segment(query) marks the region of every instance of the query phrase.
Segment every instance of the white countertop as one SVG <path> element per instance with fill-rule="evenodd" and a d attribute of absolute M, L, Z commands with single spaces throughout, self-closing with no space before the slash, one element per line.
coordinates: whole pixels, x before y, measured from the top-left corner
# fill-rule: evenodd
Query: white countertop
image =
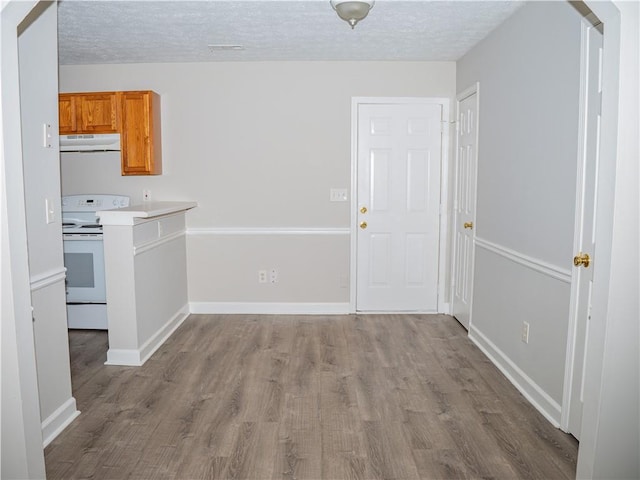
<path fill-rule="evenodd" d="M 154 201 L 152 202 L 145 202 L 141 204 L 118 209 L 97 211 L 95 216 L 100 217 L 100 223 L 103 225 L 133 225 L 144 219 L 151 219 L 155 217 L 186 211 L 197 206 L 197 202 L 178 202 L 164 201 L 162 202 Z"/>

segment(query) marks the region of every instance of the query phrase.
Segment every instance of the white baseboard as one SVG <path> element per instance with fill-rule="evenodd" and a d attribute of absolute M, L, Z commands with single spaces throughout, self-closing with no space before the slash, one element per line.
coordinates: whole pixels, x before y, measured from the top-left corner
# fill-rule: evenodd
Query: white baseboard
<path fill-rule="evenodd" d="M 189 316 L 189 309 L 186 303 L 161 329 L 142 345 L 140 349 L 142 364 L 148 360 L 153 354 L 173 333 L 184 321 Z"/>
<path fill-rule="evenodd" d="M 75 398 L 71 397 L 43 421 L 41 425 L 43 440 L 43 448 L 47 447 L 52 442 L 81 412 L 77 410 Z"/>
<path fill-rule="evenodd" d="M 185 305 L 151 337 L 138 349 L 109 349 L 107 353 L 107 360 L 104 365 L 137 366 L 142 366 L 153 354 L 173 333 L 184 321 L 189 316 L 188 306 Z"/>
<path fill-rule="evenodd" d="M 358 310 L 352 313 L 360 315 L 436 315 L 442 313 L 435 310 L 432 311 L 424 310 L 365 310 Z"/>
<path fill-rule="evenodd" d="M 561 406 L 554 400 L 537 384 L 529 377 L 505 354 L 472 324 L 469 330 L 469 337 L 478 347 L 507 378 L 544 417 L 557 428 L 560 428 L 561 410 Z"/>
<path fill-rule="evenodd" d="M 135 349 L 117 349 L 109 348 L 107 355 L 107 359 L 104 365 L 132 366 L 141 366 L 142 364 L 140 351 Z"/>
<path fill-rule="evenodd" d="M 192 302 L 189 304 L 191 313 L 196 314 L 259 314 L 302 315 L 322 315 L 347 314 L 351 313 L 349 302 L 339 303 L 287 303 L 265 302 Z"/>

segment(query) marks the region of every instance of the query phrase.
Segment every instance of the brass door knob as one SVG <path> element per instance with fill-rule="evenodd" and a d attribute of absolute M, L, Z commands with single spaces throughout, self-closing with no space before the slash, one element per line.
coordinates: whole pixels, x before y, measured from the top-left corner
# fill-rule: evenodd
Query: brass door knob
<path fill-rule="evenodd" d="M 367 226 L 367 222 L 363 221 L 364 222 L 361 222 L 359 226 L 360 226 L 361 229 L 366 229 L 368 225 Z"/>
<path fill-rule="evenodd" d="M 586 268 L 588 268 L 590 264 L 590 258 L 589 254 L 585 253 L 580 253 L 574 257 L 573 262 L 575 267 L 583 266 Z"/>
<path fill-rule="evenodd" d="M 464 225 L 463 225 L 465 229 L 473 229 L 473 222 L 465 222 Z"/>
<path fill-rule="evenodd" d="M 360 209 L 360 213 L 364 214 L 368 211 L 366 206 L 362 206 Z"/>

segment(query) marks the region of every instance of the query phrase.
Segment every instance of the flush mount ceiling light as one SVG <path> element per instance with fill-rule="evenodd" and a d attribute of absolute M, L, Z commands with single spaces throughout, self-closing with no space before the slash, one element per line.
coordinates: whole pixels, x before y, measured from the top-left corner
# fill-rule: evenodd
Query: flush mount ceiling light
<path fill-rule="evenodd" d="M 330 0 L 331 5 L 337 13 L 339 17 L 349 23 L 353 30 L 357 23 L 365 18 L 373 7 L 375 3 L 375 0 Z"/>

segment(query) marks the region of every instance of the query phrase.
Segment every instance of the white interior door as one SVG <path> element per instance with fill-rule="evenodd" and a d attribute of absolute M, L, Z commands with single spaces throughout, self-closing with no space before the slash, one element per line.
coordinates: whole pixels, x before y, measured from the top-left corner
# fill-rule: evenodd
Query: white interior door
<path fill-rule="evenodd" d="M 593 266 L 595 246 L 595 230 L 596 224 L 595 209 L 597 190 L 597 175 L 599 160 L 599 142 L 601 93 L 601 66 L 603 37 L 596 27 L 589 26 L 587 32 L 587 49 L 585 57 L 586 63 L 583 67 L 586 76 L 584 112 L 584 138 L 582 162 L 578 169 L 578 192 L 576 210 L 576 238 L 575 243 L 576 259 L 583 262 L 574 266 L 572 281 L 572 297 L 571 301 L 573 317 L 571 323 L 575 335 L 568 335 L 574 346 L 568 350 L 573 353 L 568 361 L 569 393 L 569 403 L 563 406 L 568 409 L 568 420 L 567 431 L 579 439 L 581 430 L 583 403 L 583 390 L 587 340 L 589 333 L 589 324 L 591 305 L 591 296 L 593 280 Z M 587 263 L 585 255 L 590 257 Z"/>
<path fill-rule="evenodd" d="M 439 223 L 442 105 L 437 103 L 416 104 L 360 104 L 358 108 L 357 147 L 357 220 L 356 311 L 406 311 L 437 312 L 439 241 Z"/>
<path fill-rule="evenodd" d="M 476 87 L 472 90 L 462 95 L 458 101 L 457 146 L 455 176 L 454 211 L 454 219 L 453 232 L 454 237 L 452 287 L 452 312 L 456 319 L 468 330 L 470 325 L 473 278 L 474 252 L 474 226 L 476 210 L 477 156 L 478 95 Z"/>

